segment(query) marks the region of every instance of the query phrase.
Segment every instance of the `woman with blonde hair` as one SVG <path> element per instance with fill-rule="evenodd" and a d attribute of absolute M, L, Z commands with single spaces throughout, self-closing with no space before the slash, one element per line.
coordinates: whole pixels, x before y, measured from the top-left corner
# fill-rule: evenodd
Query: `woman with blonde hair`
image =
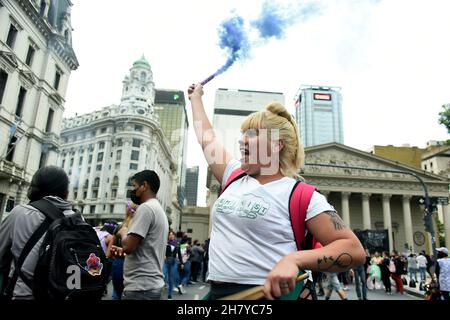
<path fill-rule="evenodd" d="M 265 298 L 271 299 L 287 296 L 296 289 L 296 278 L 300 270 L 312 270 L 332 272 L 341 272 L 364 263 L 364 251 L 358 239 L 349 228 L 345 226 L 334 209 L 319 192 L 314 192 L 311 198 L 304 223 L 306 229 L 324 246 L 319 249 L 298 251 L 291 223 L 289 209 L 290 196 L 297 181 L 299 171 L 304 161 L 304 153 L 300 140 L 297 126 L 285 107 L 278 103 L 269 104 L 265 110 L 250 114 L 241 126 L 242 136 L 239 142 L 241 154 L 241 160 L 233 159 L 218 140 L 205 112 L 202 99 L 203 89 L 201 84 L 189 86 L 188 93 L 192 106 L 194 129 L 212 173 L 224 187 L 237 168 L 243 170 L 244 174 L 228 186 L 221 194 L 212 208 L 212 229 L 209 253 L 209 279 L 211 284 L 210 299 L 218 299 L 256 285 L 264 285 Z"/>

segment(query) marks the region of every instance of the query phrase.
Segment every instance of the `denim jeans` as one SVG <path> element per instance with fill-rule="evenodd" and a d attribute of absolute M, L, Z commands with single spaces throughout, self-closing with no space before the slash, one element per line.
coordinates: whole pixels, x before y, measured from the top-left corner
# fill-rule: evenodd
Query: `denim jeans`
<path fill-rule="evenodd" d="M 184 264 L 184 266 L 182 272 L 177 272 L 178 275 L 175 282 L 178 287 L 181 283 L 184 287 L 185 286 L 188 284 L 190 277 L 191 272 L 190 271 L 191 263 L 190 261 L 186 261 Z M 177 271 L 179 270 L 179 264 L 178 260 L 176 264 L 177 266 Z"/>
<path fill-rule="evenodd" d="M 121 300 L 122 298 L 122 294 L 124 289 L 123 276 L 123 269 L 124 259 L 122 258 L 114 258 L 112 264 L 112 278 L 113 290 L 112 299 L 115 300 Z"/>
<path fill-rule="evenodd" d="M 123 300 L 161 300 L 161 297 L 163 288 L 158 288 L 160 289 L 154 289 L 142 291 L 124 291 L 123 294 Z"/>
<path fill-rule="evenodd" d="M 424 282 L 426 281 L 426 267 L 419 267 L 420 277 L 421 277 L 421 281 Z"/>
<path fill-rule="evenodd" d="M 168 287 L 168 297 L 172 296 L 173 289 L 175 282 L 178 277 L 177 274 L 178 274 L 177 265 L 175 258 L 171 257 L 167 257 L 164 263 L 163 270 L 165 281 Z"/>
<path fill-rule="evenodd" d="M 364 266 L 360 266 L 356 268 L 354 268 L 354 271 L 356 291 L 356 292 L 359 299 L 364 298 L 362 299 L 367 299 L 367 298 L 366 275 L 364 270 Z M 361 287 L 362 289 L 362 297 L 361 294 Z"/>

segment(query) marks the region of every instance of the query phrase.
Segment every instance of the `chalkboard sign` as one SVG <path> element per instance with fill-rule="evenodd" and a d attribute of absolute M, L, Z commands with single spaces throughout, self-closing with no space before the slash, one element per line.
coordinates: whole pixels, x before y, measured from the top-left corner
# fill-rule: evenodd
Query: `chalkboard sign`
<path fill-rule="evenodd" d="M 370 254 L 376 251 L 380 252 L 385 251 L 389 251 L 389 247 L 388 230 L 373 230 L 355 231 L 355 233 L 359 239 L 362 244 L 364 248 L 369 249 Z"/>

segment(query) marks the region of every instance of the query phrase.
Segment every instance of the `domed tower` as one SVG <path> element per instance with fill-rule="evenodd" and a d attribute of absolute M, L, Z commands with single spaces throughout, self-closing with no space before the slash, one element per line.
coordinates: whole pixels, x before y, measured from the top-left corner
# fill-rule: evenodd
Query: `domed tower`
<path fill-rule="evenodd" d="M 150 65 L 143 55 L 140 59 L 134 62 L 130 72 L 129 76 L 126 76 L 123 82 L 123 89 L 121 101 L 121 105 L 128 105 L 153 108 L 155 95 L 155 85 L 153 81 L 153 74 Z"/>

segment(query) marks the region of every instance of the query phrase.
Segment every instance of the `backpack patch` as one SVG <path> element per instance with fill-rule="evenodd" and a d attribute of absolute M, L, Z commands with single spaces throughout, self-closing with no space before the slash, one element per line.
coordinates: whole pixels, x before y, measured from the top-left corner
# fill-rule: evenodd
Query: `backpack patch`
<path fill-rule="evenodd" d="M 91 253 L 89 256 L 88 260 L 86 261 L 86 265 L 85 270 L 92 276 L 100 276 L 102 272 L 103 268 L 103 264 L 101 263 L 101 259 L 94 254 L 96 253 Z"/>

